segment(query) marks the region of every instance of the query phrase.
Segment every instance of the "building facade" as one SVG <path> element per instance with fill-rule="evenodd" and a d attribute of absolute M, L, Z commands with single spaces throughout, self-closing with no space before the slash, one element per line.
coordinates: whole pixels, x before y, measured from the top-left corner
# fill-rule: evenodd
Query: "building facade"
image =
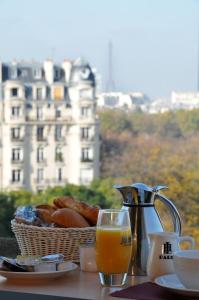
<path fill-rule="evenodd" d="M 133 111 L 136 111 L 137 109 L 141 109 L 151 102 L 149 98 L 146 94 L 139 92 L 124 93 L 122 92 L 109 92 L 105 93 L 99 93 L 97 103 L 98 109 L 102 109 L 106 108 L 115 109 L 115 108 Z"/>
<path fill-rule="evenodd" d="M 65 61 L 61 64 L 56 64 L 51 60 L 47 60 L 42 63 L 33 62 L 29 63 L 24 62 L 0 63 L 0 153 L 0 190 L 17 190 L 23 188 L 34 192 L 43 190 L 48 187 L 57 186 L 62 186 L 68 183 L 88 185 L 95 178 L 99 177 L 99 122 L 96 114 L 95 77 L 89 64 L 80 58 L 73 62 Z"/>

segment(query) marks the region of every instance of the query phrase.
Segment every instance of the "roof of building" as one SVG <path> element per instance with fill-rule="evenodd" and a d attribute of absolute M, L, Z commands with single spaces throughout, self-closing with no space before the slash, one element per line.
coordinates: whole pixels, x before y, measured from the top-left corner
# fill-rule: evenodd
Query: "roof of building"
<path fill-rule="evenodd" d="M 82 82 L 83 83 L 89 82 L 89 84 L 95 85 L 95 77 L 93 72 L 89 64 L 84 58 L 81 57 L 74 61 L 72 67 L 70 79 L 70 84 L 73 85 L 78 84 Z"/>

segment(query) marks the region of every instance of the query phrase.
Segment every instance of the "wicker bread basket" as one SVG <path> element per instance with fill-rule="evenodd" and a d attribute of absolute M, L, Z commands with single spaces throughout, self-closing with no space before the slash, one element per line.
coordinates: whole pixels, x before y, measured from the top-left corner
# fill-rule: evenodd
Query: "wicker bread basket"
<path fill-rule="evenodd" d="M 22 255 L 44 255 L 56 253 L 60 253 L 64 255 L 65 260 L 71 260 L 75 262 L 79 262 L 79 245 L 88 241 L 95 241 L 95 233 L 96 229 L 95 227 L 77 228 L 62 228 L 42 227 L 27 225 L 18 223 L 12 219 L 11 224 L 12 231 L 14 232 L 16 238 Z"/>

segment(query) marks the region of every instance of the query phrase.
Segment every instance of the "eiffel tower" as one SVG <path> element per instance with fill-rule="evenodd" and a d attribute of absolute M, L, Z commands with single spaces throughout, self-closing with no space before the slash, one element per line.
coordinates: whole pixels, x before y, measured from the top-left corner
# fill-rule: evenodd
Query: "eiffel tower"
<path fill-rule="evenodd" d="M 110 92 L 115 91 L 115 84 L 113 78 L 113 67 L 112 60 L 113 48 L 112 41 L 109 41 L 108 46 L 108 79 L 106 85 L 106 92 Z"/>

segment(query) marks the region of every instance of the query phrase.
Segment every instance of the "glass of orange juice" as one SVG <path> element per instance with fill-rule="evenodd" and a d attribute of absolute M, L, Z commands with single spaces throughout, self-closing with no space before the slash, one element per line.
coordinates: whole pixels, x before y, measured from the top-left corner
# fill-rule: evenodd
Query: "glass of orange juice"
<path fill-rule="evenodd" d="M 109 209 L 103 209 L 99 211 L 96 233 L 96 261 L 100 279 L 101 284 L 104 286 L 120 286 L 125 284 L 127 276 L 129 264 L 131 259 L 132 243 L 130 222 L 129 213 L 127 210 Z"/>

